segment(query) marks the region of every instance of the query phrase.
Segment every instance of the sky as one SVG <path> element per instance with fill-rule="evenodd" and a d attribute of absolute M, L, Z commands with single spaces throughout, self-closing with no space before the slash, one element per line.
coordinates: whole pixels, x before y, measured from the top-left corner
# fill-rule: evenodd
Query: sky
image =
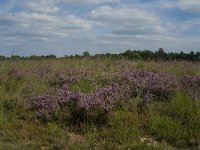
<path fill-rule="evenodd" d="M 9 56 L 12 54 L 24 56 L 37 55 L 43 55 L 54 54 L 58 56 L 81 54 L 86 50 L 92 54 L 99 53 L 119 53 L 129 49 L 141 50 L 146 49 L 154 51 L 162 48 L 167 52 L 178 52 L 182 51 L 186 52 L 193 51 L 195 52 L 200 51 L 200 0 L 0 0 L 0 55 Z"/>

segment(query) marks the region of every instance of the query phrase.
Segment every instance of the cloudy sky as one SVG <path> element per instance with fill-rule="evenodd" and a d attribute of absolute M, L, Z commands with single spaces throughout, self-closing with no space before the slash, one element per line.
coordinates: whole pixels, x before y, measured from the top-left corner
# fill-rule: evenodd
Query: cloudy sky
<path fill-rule="evenodd" d="M 145 49 L 156 50 L 161 47 L 168 51 L 187 52 L 191 50 L 195 51 L 200 51 L 200 0 L 0 0 L 0 55 L 10 56 L 13 52 L 18 55 L 28 56 L 33 54 L 38 55 L 54 54 L 58 56 L 68 55 L 78 53 L 80 54 L 87 49 L 90 53 L 102 53 L 106 52 L 117 53 L 121 52 L 127 49 Z"/>

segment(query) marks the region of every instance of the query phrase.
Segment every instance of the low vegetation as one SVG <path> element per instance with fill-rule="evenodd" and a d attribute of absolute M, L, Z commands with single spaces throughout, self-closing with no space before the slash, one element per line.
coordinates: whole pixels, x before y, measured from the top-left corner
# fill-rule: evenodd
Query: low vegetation
<path fill-rule="evenodd" d="M 18 59 L 12 60 L 7 59 L 0 61 L 0 147 L 3 149 L 106 149 L 135 149 L 139 150 L 170 149 L 196 149 L 200 148 L 200 66 L 198 61 L 178 61 L 132 60 L 124 58 L 119 59 L 115 59 L 108 57 L 90 57 L 87 52 L 85 57 L 69 57 L 61 59 L 25 60 Z"/>

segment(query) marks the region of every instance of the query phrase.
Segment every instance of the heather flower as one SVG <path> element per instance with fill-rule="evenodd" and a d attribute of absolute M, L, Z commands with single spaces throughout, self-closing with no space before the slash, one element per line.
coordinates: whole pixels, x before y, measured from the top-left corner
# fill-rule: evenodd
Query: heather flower
<path fill-rule="evenodd" d="M 15 78 L 17 80 L 21 80 L 24 76 L 24 74 L 18 70 L 14 68 L 10 69 L 8 72 L 8 76 Z"/>
<path fill-rule="evenodd" d="M 49 65 L 42 65 L 44 66 L 40 66 L 34 67 L 30 69 L 26 70 L 27 75 L 35 76 L 36 77 L 45 78 L 52 74 L 54 71 L 54 69 Z"/>
<path fill-rule="evenodd" d="M 43 96 L 39 96 L 33 99 L 33 107 L 36 111 L 38 117 L 44 116 L 42 117 L 50 118 L 55 110 L 60 109 L 61 111 L 68 108 L 72 116 L 74 112 L 75 113 L 81 115 L 85 114 L 90 113 L 94 110 L 102 110 L 106 112 L 109 112 L 117 101 L 125 101 L 133 97 L 139 97 L 143 98 L 143 104 L 150 102 L 155 99 L 160 100 L 168 100 L 171 94 L 176 90 L 177 84 L 177 78 L 163 73 L 149 72 L 144 71 L 140 70 L 131 70 L 123 72 L 119 75 L 117 80 L 115 80 L 118 84 L 114 83 L 108 86 L 102 87 L 91 93 L 85 93 L 78 91 L 74 92 L 62 86 L 66 84 L 71 84 L 66 80 L 74 77 L 73 76 L 77 79 L 80 79 L 84 77 L 83 72 L 78 72 L 81 73 L 77 76 L 75 76 L 74 72 L 69 70 L 69 72 L 57 72 L 61 74 L 57 76 L 60 81 L 62 81 L 59 89 L 55 90 L 54 94 L 50 95 L 51 94 L 44 94 Z"/>
<path fill-rule="evenodd" d="M 199 97 L 200 93 L 200 77 L 198 76 L 184 76 L 186 77 L 181 77 L 180 81 L 181 85 L 181 88 L 187 92 L 190 97 L 194 98 L 194 99 Z"/>
<path fill-rule="evenodd" d="M 128 93 L 130 97 L 134 97 L 138 96 L 143 97 L 144 101 L 149 101 L 156 98 L 157 99 L 163 100 L 164 99 L 168 99 L 171 93 L 175 90 L 177 86 L 176 77 L 167 75 L 163 73 L 145 72 L 147 71 L 139 70 L 131 70 L 129 71 L 123 72 L 121 75 L 121 83 L 124 88 L 124 90 Z"/>
<path fill-rule="evenodd" d="M 45 93 L 45 94 L 41 96 L 35 97 L 32 99 L 32 105 L 33 107 L 36 111 L 37 116 L 39 117 L 43 117 L 50 118 L 50 117 L 53 112 L 58 106 L 58 105 L 54 97 L 47 93 Z"/>
<path fill-rule="evenodd" d="M 58 89 L 54 95 L 46 94 L 36 97 L 32 99 L 32 105 L 35 110 L 38 117 L 50 118 L 55 110 L 60 109 L 65 109 L 66 107 L 70 107 L 71 111 L 82 112 L 82 110 L 88 112 L 91 110 L 95 109 L 99 109 L 107 111 L 109 111 L 112 107 L 115 99 L 117 99 L 118 86 L 117 84 L 113 84 L 113 85 L 97 89 L 94 93 L 90 93 L 74 92 L 70 91 L 66 88 Z"/>
<path fill-rule="evenodd" d="M 50 81 L 50 84 L 54 86 L 61 86 L 59 87 L 66 85 L 70 85 L 70 84 L 79 82 L 80 80 L 86 78 L 88 75 L 89 74 L 85 71 L 71 68 L 65 68 L 67 69 L 58 70 L 52 74 Z"/>

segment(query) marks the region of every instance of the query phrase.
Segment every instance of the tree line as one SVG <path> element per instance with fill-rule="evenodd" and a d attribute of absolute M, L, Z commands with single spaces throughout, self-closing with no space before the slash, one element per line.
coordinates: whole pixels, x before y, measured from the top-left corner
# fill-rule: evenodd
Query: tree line
<path fill-rule="evenodd" d="M 182 51 L 178 53 L 176 52 L 172 52 L 166 53 L 163 48 L 159 48 L 157 51 L 153 52 L 149 50 L 142 50 L 144 51 L 136 50 L 128 50 L 123 53 L 119 54 L 130 59 L 137 59 L 152 60 L 182 60 L 199 61 L 200 59 L 200 51 L 194 53 L 194 51 L 188 52 L 190 53 L 185 53 Z"/>
<path fill-rule="evenodd" d="M 87 51 L 83 52 L 83 54 L 79 55 L 80 54 L 70 55 L 66 55 L 63 57 L 60 58 L 81 58 L 85 57 L 96 58 L 107 58 L 120 59 L 125 58 L 133 60 L 175 60 L 181 60 L 196 61 L 200 61 L 200 51 L 197 51 L 196 53 L 193 51 L 186 53 L 182 51 L 178 53 L 176 52 L 165 52 L 163 48 L 160 48 L 154 52 L 149 50 L 126 50 L 125 52 L 118 54 L 104 53 L 106 54 L 98 54 L 92 55 Z M 7 57 L 0 55 L 0 60 L 4 60 L 8 59 L 15 60 L 19 59 L 26 60 L 34 60 L 49 59 L 53 59 L 57 58 L 56 55 L 50 54 L 50 55 L 43 56 L 45 55 L 40 56 L 34 55 L 28 56 L 26 57 L 17 55 L 13 55 L 9 57 Z"/>

